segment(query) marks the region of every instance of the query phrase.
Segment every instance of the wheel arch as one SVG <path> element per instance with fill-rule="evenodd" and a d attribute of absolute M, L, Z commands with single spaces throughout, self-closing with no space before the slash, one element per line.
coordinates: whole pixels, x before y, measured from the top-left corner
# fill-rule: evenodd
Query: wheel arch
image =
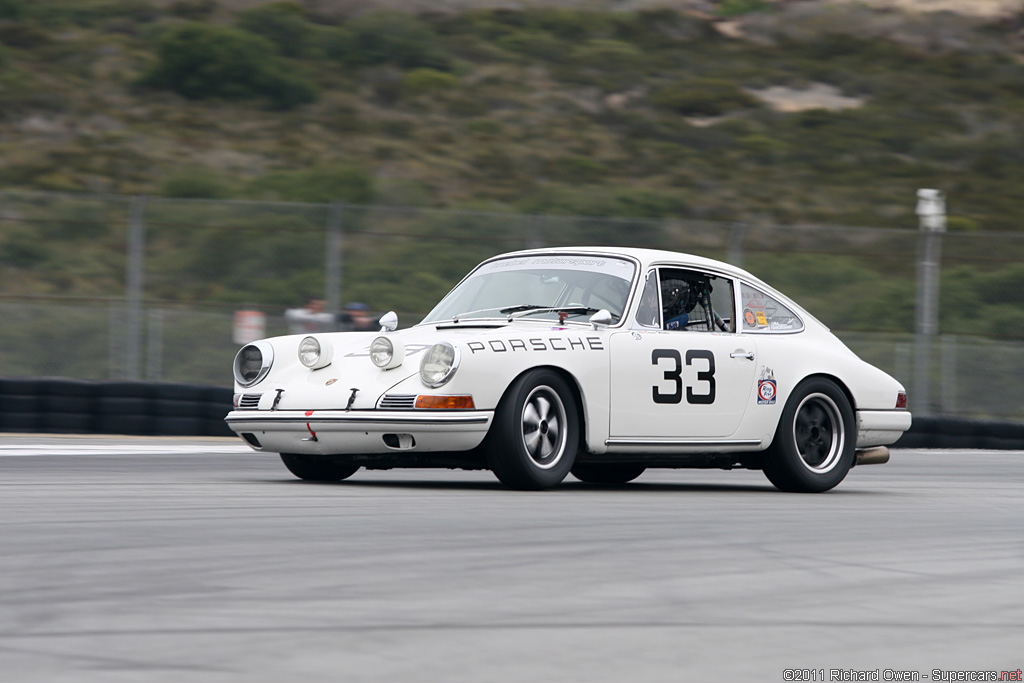
<path fill-rule="evenodd" d="M 857 406 L 855 398 L 848 385 L 838 377 L 832 374 L 825 372 L 818 373 L 813 373 L 802 378 L 794 387 L 798 386 L 809 380 L 816 379 L 824 379 L 833 382 L 843 393 L 846 397 L 856 417 Z"/>
<path fill-rule="evenodd" d="M 576 416 L 579 421 L 579 442 L 578 447 L 583 451 L 588 451 L 587 442 L 587 427 L 588 423 L 587 408 L 583 395 L 583 390 L 577 377 L 571 372 L 560 366 L 544 364 L 529 367 L 523 370 L 510 380 L 499 400 L 499 404 L 506 399 L 512 387 L 525 375 L 536 370 L 547 370 L 555 373 L 565 380 L 572 393 L 575 406 Z"/>
<path fill-rule="evenodd" d="M 816 379 L 822 379 L 830 381 L 836 385 L 847 399 L 853 412 L 855 423 L 854 427 L 856 430 L 856 416 L 857 406 L 852 392 L 847 384 L 835 375 L 827 372 L 814 372 L 803 377 L 793 385 L 790 395 L 794 392 L 796 388 L 805 382 Z M 778 420 L 774 422 L 774 425 L 763 448 L 759 453 L 764 454 L 771 447 L 775 440 L 777 427 L 782 417 L 782 410 L 780 409 L 778 415 Z M 786 401 L 788 402 L 789 399 L 788 395 Z"/>

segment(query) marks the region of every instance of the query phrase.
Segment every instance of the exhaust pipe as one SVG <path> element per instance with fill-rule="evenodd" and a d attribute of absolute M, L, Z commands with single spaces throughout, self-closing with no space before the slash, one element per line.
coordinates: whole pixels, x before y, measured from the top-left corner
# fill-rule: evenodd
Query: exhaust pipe
<path fill-rule="evenodd" d="M 889 460 L 890 456 L 889 449 L 883 445 L 877 447 L 862 449 L 856 451 L 856 456 L 855 465 L 886 464 Z"/>

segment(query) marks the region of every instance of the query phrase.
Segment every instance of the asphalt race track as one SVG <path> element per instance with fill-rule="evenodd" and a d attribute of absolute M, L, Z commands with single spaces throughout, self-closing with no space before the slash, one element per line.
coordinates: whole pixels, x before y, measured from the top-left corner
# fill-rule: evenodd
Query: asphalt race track
<path fill-rule="evenodd" d="M 823 495 L 778 494 L 758 472 L 654 471 L 621 488 L 599 488 L 572 481 L 549 493 L 504 491 L 489 472 L 409 471 L 364 472 L 341 484 L 309 484 L 293 478 L 274 455 L 253 454 L 235 440 L 133 439 L 0 435 L 0 682 L 49 682 L 530 681 L 819 681 L 866 671 L 884 681 L 908 671 L 933 681 L 933 671 L 1015 671 L 1024 665 L 1024 452 L 895 451 L 890 465 L 856 468 L 837 490 Z"/>

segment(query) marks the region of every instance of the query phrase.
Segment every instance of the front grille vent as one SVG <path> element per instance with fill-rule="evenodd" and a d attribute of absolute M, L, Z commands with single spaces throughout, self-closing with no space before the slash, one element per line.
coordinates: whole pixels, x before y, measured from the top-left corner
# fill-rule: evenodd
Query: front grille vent
<path fill-rule="evenodd" d="M 417 395 L 385 395 L 381 400 L 379 406 L 380 409 L 398 410 L 411 409 L 415 408 Z"/>
<path fill-rule="evenodd" d="M 238 410 L 258 410 L 260 399 L 263 394 L 243 394 L 239 401 Z"/>

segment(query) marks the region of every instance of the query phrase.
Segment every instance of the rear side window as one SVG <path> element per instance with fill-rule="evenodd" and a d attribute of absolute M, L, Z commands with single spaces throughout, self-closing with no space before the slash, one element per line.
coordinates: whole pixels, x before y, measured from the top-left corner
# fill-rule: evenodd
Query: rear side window
<path fill-rule="evenodd" d="M 743 282 L 741 286 L 741 298 L 742 310 L 741 317 L 743 332 L 765 332 L 788 333 L 800 331 L 804 328 L 803 322 L 793 311 L 773 297 Z"/>

